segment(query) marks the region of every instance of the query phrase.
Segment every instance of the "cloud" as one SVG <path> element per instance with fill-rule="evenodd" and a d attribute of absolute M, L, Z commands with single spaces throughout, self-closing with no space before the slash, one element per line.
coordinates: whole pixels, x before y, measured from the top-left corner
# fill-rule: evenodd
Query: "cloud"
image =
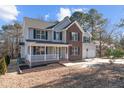
<path fill-rule="evenodd" d="M 73 9 L 65 8 L 60 8 L 60 10 L 57 14 L 57 18 L 60 22 L 64 17 L 69 16 L 70 17 L 72 13 L 76 12 L 77 11 L 83 12 L 86 13 L 88 12 L 88 9 L 86 8 L 71 8 Z"/>
<path fill-rule="evenodd" d="M 72 12 L 79 11 L 79 12 L 83 12 L 83 9 L 81 8 L 72 8 Z"/>
<path fill-rule="evenodd" d="M 76 12 L 77 11 L 85 13 L 87 13 L 89 9 L 87 8 L 72 8 L 72 12 Z"/>
<path fill-rule="evenodd" d="M 68 8 L 60 8 L 59 14 L 58 12 L 57 14 L 57 18 L 60 22 L 64 17 L 68 16 L 71 16 L 71 10 Z"/>
<path fill-rule="evenodd" d="M 17 20 L 17 17 L 20 12 L 17 10 L 16 6 L 12 5 L 3 5 L 5 6 L 1 5 L 3 6 L 0 5 L 0 19 L 7 22 L 14 20 Z"/>
<path fill-rule="evenodd" d="M 46 21 L 49 17 L 49 14 L 47 14 L 44 16 L 45 18 Z"/>

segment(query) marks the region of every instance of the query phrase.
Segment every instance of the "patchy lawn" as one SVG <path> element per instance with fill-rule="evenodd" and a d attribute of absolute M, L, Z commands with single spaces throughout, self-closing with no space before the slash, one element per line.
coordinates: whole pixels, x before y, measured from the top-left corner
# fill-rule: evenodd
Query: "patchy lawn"
<path fill-rule="evenodd" d="M 20 75 L 15 73 L 8 73 L 5 75 L 0 77 L 0 87 L 34 87 L 32 88 L 52 87 L 56 88 L 57 87 L 63 88 L 64 86 L 65 88 L 67 87 L 71 88 L 76 87 L 81 88 L 85 88 L 90 87 L 88 88 L 100 87 L 104 88 L 105 87 L 124 87 L 124 66 L 123 64 L 119 65 L 120 64 L 115 64 L 111 65 L 106 63 L 107 64 L 97 65 L 92 68 L 93 67 L 88 68 L 84 68 L 76 66 L 66 67 L 63 66 L 58 64 L 51 64 L 46 66 L 33 68 L 28 70 L 26 70 L 23 72 L 25 73 Z"/>

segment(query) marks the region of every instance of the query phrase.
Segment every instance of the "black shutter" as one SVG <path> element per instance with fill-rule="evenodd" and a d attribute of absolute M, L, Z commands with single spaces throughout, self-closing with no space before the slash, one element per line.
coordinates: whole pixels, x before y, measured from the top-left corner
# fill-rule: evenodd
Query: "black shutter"
<path fill-rule="evenodd" d="M 36 37 L 36 30 L 34 28 L 33 33 L 34 40 Z"/>
<path fill-rule="evenodd" d="M 60 32 L 60 40 L 62 40 L 62 32 Z"/>
<path fill-rule="evenodd" d="M 56 40 L 56 32 L 54 32 L 54 40 Z"/>
<path fill-rule="evenodd" d="M 46 30 L 46 41 L 48 38 L 48 32 Z"/>
<path fill-rule="evenodd" d="M 80 41 L 80 34 L 78 32 L 78 41 Z"/>

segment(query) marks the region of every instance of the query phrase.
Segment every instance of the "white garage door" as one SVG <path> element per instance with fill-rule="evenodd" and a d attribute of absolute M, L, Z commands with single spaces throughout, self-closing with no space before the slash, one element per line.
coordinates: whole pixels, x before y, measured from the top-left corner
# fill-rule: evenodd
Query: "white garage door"
<path fill-rule="evenodd" d="M 95 46 L 94 46 L 90 44 L 85 45 L 87 44 L 83 45 L 83 55 L 82 53 L 84 59 L 85 58 L 94 58 L 96 55 L 96 50 Z"/>

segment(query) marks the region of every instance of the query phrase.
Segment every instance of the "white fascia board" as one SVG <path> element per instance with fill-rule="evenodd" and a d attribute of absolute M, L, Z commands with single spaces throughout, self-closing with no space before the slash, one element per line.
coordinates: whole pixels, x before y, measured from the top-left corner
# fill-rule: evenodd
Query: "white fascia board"
<path fill-rule="evenodd" d="M 68 30 L 68 28 L 69 28 L 74 24 L 76 24 L 78 27 L 82 32 L 83 34 L 84 32 L 84 31 L 81 27 L 77 21 L 75 21 L 72 23 L 66 28 L 63 30 Z"/>

